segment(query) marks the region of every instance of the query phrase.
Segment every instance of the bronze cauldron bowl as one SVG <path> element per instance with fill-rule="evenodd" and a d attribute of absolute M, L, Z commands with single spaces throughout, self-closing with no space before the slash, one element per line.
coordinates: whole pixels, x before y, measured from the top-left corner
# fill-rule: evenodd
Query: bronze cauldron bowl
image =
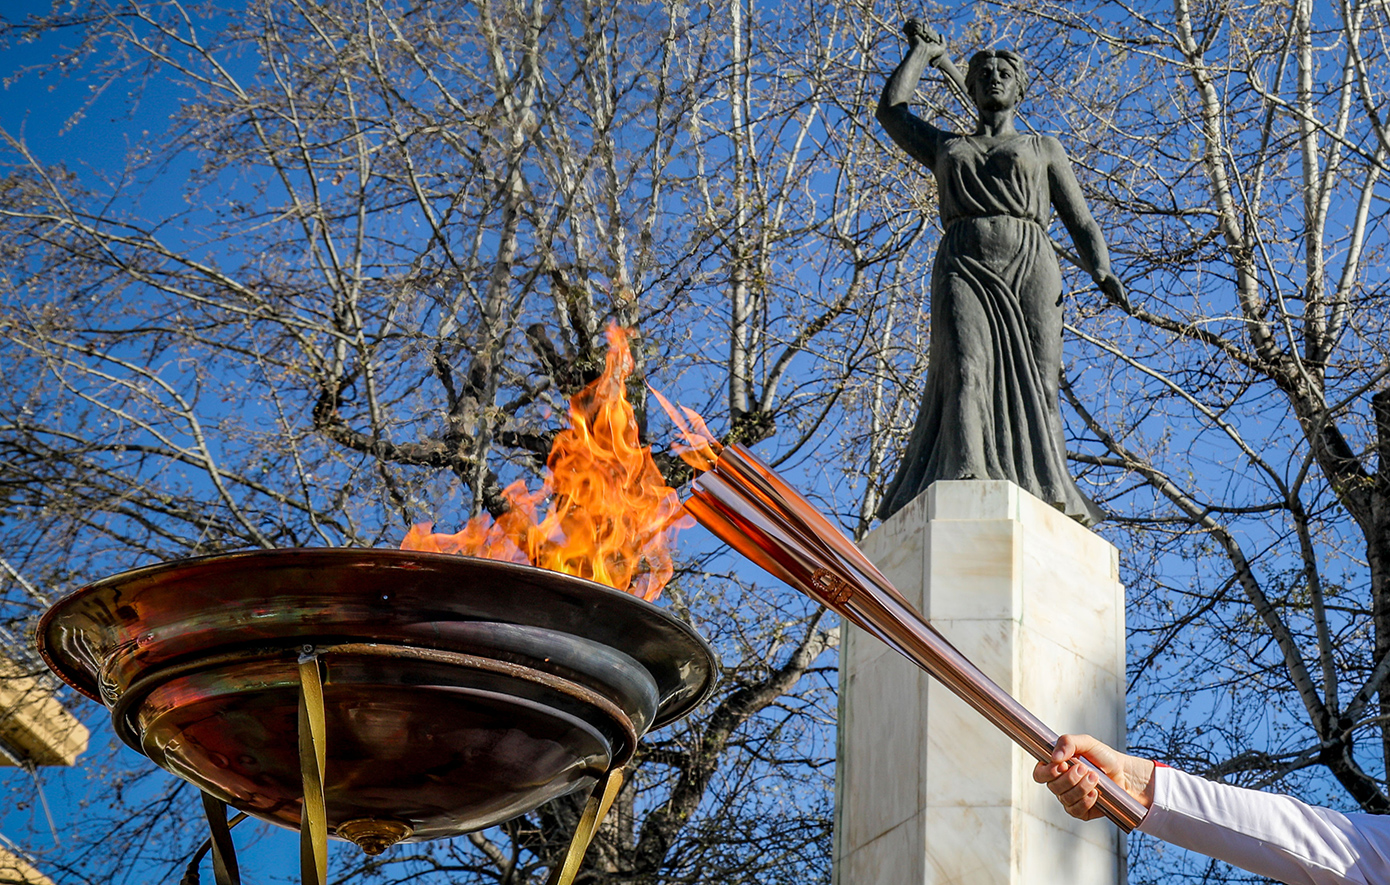
<path fill-rule="evenodd" d="M 596 583 L 537 568 L 460 556 L 377 549 L 322 548 L 231 553 L 143 567 L 86 586 L 56 604 L 40 621 L 37 644 L 48 665 L 74 689 L 106 705 L 123 742 L 217 799 L 263 820 L 299 829 L 304 789 L 296 735 L 301 661 L 308 654 L 320 661 L 327 754 L 323 786 L 329 832 L 374 852 L 400 839 L 420 841 L 460 834 L 505 821 L 551 799 L 593 785 L 632 756 L 643 733 L 685 716 L 711 692 L 717 669 L 713 651 L 691 627 L 651 603 Z"/>

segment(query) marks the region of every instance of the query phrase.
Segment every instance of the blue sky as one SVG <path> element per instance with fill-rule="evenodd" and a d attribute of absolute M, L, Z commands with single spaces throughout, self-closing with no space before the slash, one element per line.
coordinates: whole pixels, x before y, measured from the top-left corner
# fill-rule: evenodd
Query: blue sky
<path fill-rule="evenodd" d="M 159 79 L 152 82 L 133 104 L 127 94 L 92 95 L 87 84 L 78 79 L 29 75 L 0 92 L 0 125 L 8 132 L 20 136 L 43 163 L 62 163 L 96 176 L 113 174 L 122 167 L 124 155 L 146 137 L 158 137 L 175 105 L 171 93 L 163 91 Z M 43 772 L 45 787 L 60 830 L 82 827 L 83 803 L 100 803 L 105 785 L 78 772 Z M 293 834 L 277 831 L 268 835 L 248 857 L 250 865 L 266 870 L 292 871 L 296 849 Z M 23 44 L 7 49 L 3 67 L 6 72 L 49 59 L 62 45 L 62 36 L 35 44 Z M 177 191 L 127 192 L 124 198 L 138 200 L 142 213 L 150 218 L 175 214 L 187 209 Z M 47 827 L 38 804 L 32 801 L 0 816 L 0 831 L 24 829 L 42 833 Z M 79 704 L 85 717 L 99 729 L 88 764 L 96 767 L 106 764 L 106 734 L 101 723 L 104 713 L 92 703 Z M 10 0 L 2 14 L 11 20 L 29 11 L 43 11 L 48 4 Z M 1187 565 L 1174 559 L 1165 571 L 1169 582 L 1188 578 Z M 129 749 L 117 746 L 114 759 L 121 768 L 136 761 Z M 4 773 L 8 786 L 26 788 L 27 780 L 21 772 Z M 691 532 L 682 544 L 695 544 L 697 532 Z M 80 118 L 73 122 L 73 115 L 90 102 Z M 1236 474 L 1228 471 L 1227 480 L 1233 482 Z M 814 463 L 803 468 L 814 474 Z"/>

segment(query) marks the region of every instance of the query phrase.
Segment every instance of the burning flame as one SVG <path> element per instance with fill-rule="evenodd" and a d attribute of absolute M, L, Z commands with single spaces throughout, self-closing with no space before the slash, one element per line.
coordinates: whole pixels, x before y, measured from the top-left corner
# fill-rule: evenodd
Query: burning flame
<path fill-rule="evenodd" d="M 699 472 L 704 472 L 715 465 L 723 448 L 699 414 L 688 407 L 680 406 L 678 411 L 664 396 L 649 386 L 650 391 L 679 430 L 686 442 L 673 444 L 672 449 L 686 464 Z"/>
<path fill-rule="evenodd" d="M 640 445 L 634 412 L 626 396 L 626 383 L 634 368 L 626 330 L 611 324 L 605 332 L 609 345 L 603 374 L 570 400 L 570 424 L 555 439 L 547 463 L 547 476 L 541 488 L 531 492 L 521 480 L 503 490 L 511 509 L 495 521 L 487 513 L 474 518 L 457 534 L 435 534 L 429 521 L 410 528 L 401 549 L 469 555 L 528 564 L 594 580 L 647 599 L 655 599 L 674 573 L 670 550 L 677 531 L 695 524 L 684 512 L 675 490 L 667 486 L 650 455 L 650 448 Z M 548 498 L 549 504 L 544 516 L 537 515 Z"/>

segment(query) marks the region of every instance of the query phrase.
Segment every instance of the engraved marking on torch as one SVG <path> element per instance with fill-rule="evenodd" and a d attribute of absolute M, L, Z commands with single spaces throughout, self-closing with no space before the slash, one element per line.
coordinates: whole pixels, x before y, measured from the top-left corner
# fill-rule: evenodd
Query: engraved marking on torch
<path fill-rule="evenodd" d="M 827 596 L 830 605 L 843 605 L 853 596 L 853 586 L 825 568 L 816 568 L 812 575 L 812 584 Z"/>

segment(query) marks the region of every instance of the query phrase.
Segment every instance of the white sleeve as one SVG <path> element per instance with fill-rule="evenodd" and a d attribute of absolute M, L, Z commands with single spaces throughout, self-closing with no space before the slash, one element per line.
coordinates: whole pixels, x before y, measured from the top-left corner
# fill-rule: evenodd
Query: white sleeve
<path fill-rule="evenodd" d="M 1155 771 L 1154 803 L 1138 831 L 1290 885 L 1390 885 L 1390 816 L 1343 813 L 1307 805 L 1289 796 L 1248 790 L 1217 783 L 1162 766 Z"/>

